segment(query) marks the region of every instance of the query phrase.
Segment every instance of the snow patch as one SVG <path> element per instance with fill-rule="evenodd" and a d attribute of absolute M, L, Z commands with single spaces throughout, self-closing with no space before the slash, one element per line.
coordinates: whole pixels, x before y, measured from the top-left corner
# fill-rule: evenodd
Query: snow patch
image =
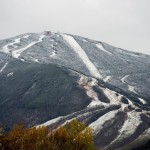
<path fill-rule="evenodd" d="M 134 87 L 131 85 L 126 83 L 126 81 L 125 80 L 131 75 L 127 75 L 125 76 L 120 80 L 124 83 L 127 84 L 128 88 L 128 90 L 137 94 L 137 92 L 136 92 Z"/>
<path fill-rule="evenodd" d="M 56 54 L 56 50 L 54 50 L 50 56 L 50 57 L 54 57 Z"/>
<path fill-rule="evenodd" d="M 55 123 L 56 123 L 62 119 L 64 117 L 58 117 L 54 119 L 53 119 L 42 124 L 37 126 L 38 127 L 45 126 L 49 126 Z"/>
<path fill-rule="evenodd" d="M 8 72 L 7 77 L 13 76 L 13 72 L 9 73 Z"/>
<path fill-rule="evenodd" d="M 54 42 L 54 39 L 49 40 L 52 42 Z"/>
<path fill-rule="evenodd" d="M 102 76 L 99 72 L 97 68 L 95 66 L 90 60 L 85 52 L 75 40 L 74 38 L 68 35 L 64 34 L 62 34 L 62 36 L 64 39 L 72 48 L 79 56 L 82 60 L 88 69 L 91 74 L 92 75 L 97 78 L 102 78 Z"/>
<path fill-rule="evenodd" d="M 104 80 L 104 82 L 108 82 L 111 78 L 111 76 L 107 76 Z"/>
<path fill-rule="evenodd" d="M 142 98 L 138 98 L 142 104 L 146 104 L 147 102 L 143 99 Z"/>
<path fill-rule="evenodd" d="M 89 42 L 87 40 L 83 39 L 83 42 Z"/>
<path fill-rule="evenodd" d="M 18 38 L 14 40 L 15 41 L 4 46 L 2 50 L 1 51 L 5 53 L 10 53 L 10 49 L 7 47 L 12 46 L 15 44 L 20 43 L 20 38 Z M 18 46 L 13 47 L 16 48 Z"/>
<path fill-rule="evenodd" d="M 67 120 L 61 125 L 63 126 L 67 125 L 66 124 L 71 122 L 75 119 L 77 118 L 75 117 L 73 118 L 72 118 L 68 120 Z"/>
<path fill-rule="evenodd" d="M 54 48 L 54 45 L 52 43 L 51 47 Z"/>
<path fill-rule="evenodd" d="M 25 59 L 20 59 L 21 61 L 25 62 Z"/>
<path fill-rule="evenodd" d="M 31 34 L 27 35 L 24 36 L 22 37 L 26 39 L 30 37 L 30 35 Z"/>
<path fill-rule="evenodd" d="M 127 83 L 125 82 L 126 78 L 127 78 L 131 75 L 127 75 L 125 76 L 120 80 L 124 83 Z"/>
<path fill-rule="evenodd" d="M 39 62 L 39 60 L 35 58 L 34 61 L 35 62 Z"/>
<path fill-rule="evenodd" d="M 101 50 L 110 55 L 111 55 L 113 54 L 109 52 L 105 49 L 104 48 L 102 45 L 102 43 L 101 45 L 100 43 L 95 45 Z"/>
<path fill-rule="evenodd" d="M 128 84 L 128 90 L 137 94 L 137 92 L 136 92 L 134 87 Z"/>
<path fill-rule="evenodd" d="M 0 69 L 0 73 L 7 67 L 8 63 L 5 63 L 3 67 Z"/>

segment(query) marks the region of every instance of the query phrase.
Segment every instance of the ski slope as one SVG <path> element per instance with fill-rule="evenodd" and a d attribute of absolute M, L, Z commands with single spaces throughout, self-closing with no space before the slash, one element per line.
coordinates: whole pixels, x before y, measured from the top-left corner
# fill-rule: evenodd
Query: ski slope
<path fill-rule="evenodd" d="M 88 69 L 92 76 L 93 76 L 100 79 L 101 77 L 102 79 L 102 76 L 99 72 L 97 68 L 95 66 L 90 60 L 85 52 L 75 40 L 73 37 L 65 34 L 62 34 L 62 36 L 64 39 L 71 47 L 78 55 L 82 60 Z"/>

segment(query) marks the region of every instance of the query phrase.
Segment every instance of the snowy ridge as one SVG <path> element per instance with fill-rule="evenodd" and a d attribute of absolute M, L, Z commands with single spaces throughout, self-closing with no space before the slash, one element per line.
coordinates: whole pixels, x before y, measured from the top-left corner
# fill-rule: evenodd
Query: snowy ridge
<path fill-rule="evenodd" d="M 95 66 L 90 60 L 85 52 L 75 40 L 74 38 L 68 35 L 64 34 L 62 34 L 62 36 L 66 41 L 72 48 L 79 56 L 82 60 L 90 72 L 91 74 L 92 75 L 97 78 L 102 78 L 102 76 L 99 72 Z"/>

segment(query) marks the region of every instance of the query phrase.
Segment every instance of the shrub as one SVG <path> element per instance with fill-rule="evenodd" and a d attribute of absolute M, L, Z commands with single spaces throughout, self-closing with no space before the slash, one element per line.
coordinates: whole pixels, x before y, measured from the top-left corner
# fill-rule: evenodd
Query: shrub
<path fill-rule="evenodd" d="M 0 134 L 0 136 L 1 150 L 94 150 L 94 142 L 91 129 L 87 127 L 86 126 L 86 125 L 76 120 L 74 120 L 69 123 L 68 123 L 64 126 L 60 126 L 59 128 L 54 131 L 50 131 L 47 129 L 49 128 L 44 126 L 36 128 L 37 127 L 27 128 L 22 124 L 15 125 L 11 131 L 7 134 Z"/>

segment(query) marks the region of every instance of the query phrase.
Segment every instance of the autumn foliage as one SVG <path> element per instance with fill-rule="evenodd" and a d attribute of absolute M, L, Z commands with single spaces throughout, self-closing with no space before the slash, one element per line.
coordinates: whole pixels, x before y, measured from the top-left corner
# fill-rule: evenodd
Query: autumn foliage
<path fill-rule="evenodd" d="M 64 126 L 59 127 L 59 128 L 54 131 L 49 131 L 48 127 L 43 126 L 41 127 L 37 127 L 27 128 L 23 125 L 21 124 L 15 125 L 11 131 L 7 134 L 3 134 L 2 128 L 0 131 L 0 150 L 95 150 L 94 146 L 94 142 L 91 129 L 87 127 L 86 126 L 85 124 L 81 123 L 76 120 L 71 121 L 73 122 L 68 123 Z"/>

